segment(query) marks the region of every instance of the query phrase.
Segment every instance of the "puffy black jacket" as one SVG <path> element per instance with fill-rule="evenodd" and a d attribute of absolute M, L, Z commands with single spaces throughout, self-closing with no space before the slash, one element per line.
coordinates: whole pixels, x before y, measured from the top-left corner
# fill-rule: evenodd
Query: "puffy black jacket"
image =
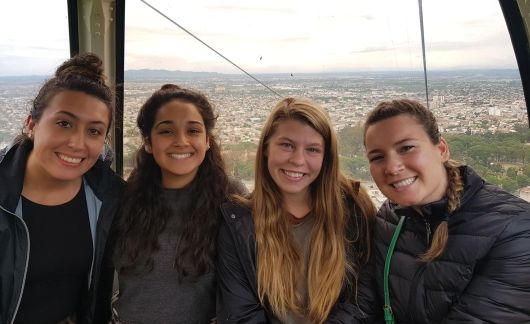
<path fill-rule="evenodd" d="M 26 162 L 33 146 L 27 142 L 22 144 L 15 144 L 0 151 L 0 324 L 11 324 L 15 318 L 22 295 L 29 256 L 31 252 L 27 228 L 20 215 L 20 197 L 22 190 Z M 94 251 L 94 257 L 92 267 L 92 273 L 88 274 L 90 286 L 82 297 L 83 304 L 78 315 L 78 323 L 107 323 L 110 316 L 110 298 L 112 290 L 113 269 L 105 250 L 108 233 L 115 213 L 118 206 L 123 180 L 112 171 L 106 162 L 100 160 L 84 175 L 85 191 L 89 212 L 91 219 L 91 226 L 95 226 Z M 103 260 L 108 259 L 109 263 Z"/>
<path fill-rule="evenodd" d="M 461 207 L 449 216 L 449 234 L 448 243 L 442 255 L 429 263 L 420 262 L 417 257 L 428 249 L 433 232 L 446 214 L 447 200 L 435 202 L 422 207 L 422 216 L 411 208 L 399 208 L 388 201 L 381 208 L 376 221 L 375 238 L 375 261 L 378 296 L 383 300 L 383 270 L 386 255 L 391 238 L 398 222 L 398 216 L 405 215 L 406 219 L 401 234 L 398 239 L 392 259 L 389 278 L 391 305 L 397 323 L 530 323 L 530 204 L 483 181 L 470 167 L 461 167 L 461 173 L 465 182 L 464 192 L 461 198 Z M 382 313 L 382 306 L 379 302 L 378 306 Z"/>
<path fill-rule="evenodd" d="M 253 220 L 250 209 L 233 202 L 227 202 L 220 207 L 224 220 L 221 224 L 218 241 L 218 289 L 217 322 L 222 323 L 266 323 L 277 322 L 272 313 L 267 307 L 261 304 L 258 296 L 256 270 L 256 244 Z M 356 298 L 355 291 L 346 284 L 337 303 L 325 323 L 357 323 L 367 315 L 374 315 L 361 313 L 360 309 L 369 310 L 367 303 L 373 301 L 373 293 L 363 288 L 363 295 Z M 355 250 L 351 247 L 347 252 L 351 262 L 354 258 Z M 367 267 L 359 276 L 368 277 L 365 273 Z M 354 221 L 353 217 L 349 217 L 349 221 Z M 360 212 L 355 208 L 355 213 Z"/>

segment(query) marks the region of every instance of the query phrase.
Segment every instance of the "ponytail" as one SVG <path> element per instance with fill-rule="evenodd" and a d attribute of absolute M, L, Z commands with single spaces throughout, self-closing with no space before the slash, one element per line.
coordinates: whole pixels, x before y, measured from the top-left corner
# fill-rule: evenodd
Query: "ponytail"
<path fill-rule="evenodd" d="M 463 190 L 463 182 L 459 171 L 458 164 L 455 162 L 450 160 L 444 163 L 444 166 L 447 172 L 448 180 L 448 187 L 446 195 L 448 200 L 448 205 L 447 209 L 449 214 L 455 211 L 460 205 L 460 194 Z M 424 254 L 420 256 L 420 260 L 424 262 L 431 262 L 442 254 L 446 246 L 448 239 L 448 220 L 446 219 L 440 223 L 434 233 L 431 246 Z"/>

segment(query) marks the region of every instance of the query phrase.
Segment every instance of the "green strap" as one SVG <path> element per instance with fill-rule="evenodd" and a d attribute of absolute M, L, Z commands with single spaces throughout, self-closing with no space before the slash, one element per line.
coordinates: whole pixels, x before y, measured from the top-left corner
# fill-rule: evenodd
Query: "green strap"
<path fill-rule="evenodd" d="M 389 272 L 391 259 L 394 252 L 394 249 L 405 219 L 405 216 L 401 216 L 397 226 L 393 234 L 385 260 L 384 271 L 384 317 L 386 324 L 392 324 L 395 322 L 390 303 L 389 282 Z"/>

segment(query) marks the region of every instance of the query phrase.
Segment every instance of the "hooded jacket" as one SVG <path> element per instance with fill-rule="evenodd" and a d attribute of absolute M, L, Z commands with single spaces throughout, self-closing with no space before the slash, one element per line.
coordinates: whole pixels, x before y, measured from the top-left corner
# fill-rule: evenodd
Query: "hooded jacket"
<path fill-rule="evenodd" d="M 397 323 L 530 323 L 530 204 L 490 184 L 486 184 L 471 168 L 463 166 L 460 170 L 464 183 L 464 190 L 461 196 L 460 207 L 451 214 L 447 214 L 447 199 L 424 205 L 420 214 L 412 208 L 400 208 L 387 200 L 382 206 L 376 219 L 374 260 L 378 296 L 383 297 L 383 269 L 389 245 L 400 216 L 406 217 L 391 260 L 389 279 L 391 308 Z M 441 256 L 428 263 L 419 260 L 419 256 L 426 252 L 431 244 L 432 236 L 440 222 L 448 219 L 448 242 Z M 379 302 L 380 315 L 383 308 Z"/>
<path fill-rule="evenodd" d="M 32 148 L 32 143 L 26 140 L 16 142 L 0 151 L 0 324 L 11 324 L 16 316 L 23 293 L 29 257 L 31 252 L 31 246 L 28 230 L 23 220 L 21 198 L 26 163 Z M 112 171 L 106 161 L 98 160 L 94 166 L 84 175 L 83 181 L 93 242 L 93 259 L 91 265 L 91 271 L 88 275 L 88 286 L 86 292 L 82 297 L 82 305 L 77 317 L 78 323 L 107 323 L 110 316 L 108 312 L 112 287 L 113 269 L 110 263 L 104 265 L 104 257 L 107 238 L 114 215 L 118 206 L 123 180 Z"/>

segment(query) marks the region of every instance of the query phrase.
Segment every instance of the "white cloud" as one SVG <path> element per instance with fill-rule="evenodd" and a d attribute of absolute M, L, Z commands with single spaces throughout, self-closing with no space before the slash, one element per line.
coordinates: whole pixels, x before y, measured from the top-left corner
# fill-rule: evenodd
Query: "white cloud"
<path fill-rule="evenodd" d="M 422 68 L 417 0 L 379 0 L 375 1 L 357 0 L 328 0 L 324 2 L 311 0 L 271 0 L 260 2 L 241 0 L 201 0 L 191 1 L 149 0 L 150 3 L 234 62 L 253 73 L 274 72 L 311 72 L 369 70 L 417 70 Z M 497 0 L 424 0 L 423 4 L 428 68 L 516 68 L 515 59 L 506 26 Z M 0 1 L 0 29 L 9 31 L 0 40 L 0 75 L 35 74 L 51 71 L 69 55 L 66 3 L 62 1 Z M 155 68 L 236 73 L 238 70 L 193 38 L 138 0 L 126 1 L 126 69 Z"/>

